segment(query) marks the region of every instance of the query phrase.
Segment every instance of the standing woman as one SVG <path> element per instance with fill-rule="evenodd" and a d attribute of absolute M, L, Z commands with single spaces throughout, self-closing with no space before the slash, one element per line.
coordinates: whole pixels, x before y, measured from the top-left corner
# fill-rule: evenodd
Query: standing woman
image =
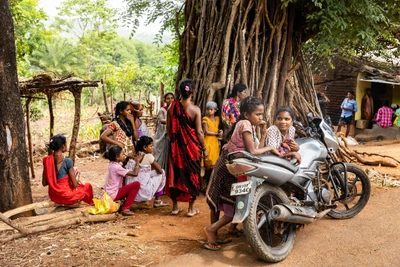
<path fill-rule="evenodd" d="M 164 171 L 167 172 L 167 165 L 169 146 L 169 141 L 166 132 L 167 112 L 170 105 L 174 100 L 174 96 L 170 91 L 164 95 L 164 101 L 166 105 L 160 109 L 157 120 L 156 133 L 154 139 L 154 153 L 155 159 L 159 164 Z"/>
<path fill-rule="evenodd" d="M 240 106 L 240 101 L 246 97 L 247 95 L 247 86 L 241 83 L 237 83 L 239 84 L 234 85 L 233 89 L 231 93 L 228 97 L 228 99 L 224 100 L 223 105 L 222 103 L 221 118 L 223 123 L 225 127 L 228 131 L 239 119 L 240 113 L 239 104 Z"/>
<path fill-rule="evenodd" d="M 166 188 L 166 193 L 173 200 L 173 205 L 171 215 L 176 215 L 183 210 L 178 207 L 178 201 L 189 203 L 187 216 L 192 217 L 198 214 L 200 211 L 194 208 L 194 204 L 197 196 L 199 195 L 200 185 L 199 179 L 200 175 L 200 160 L 202 156 L 207 157 L 207 151 L 205 150 L 204 137 L 201 122 L 201 112 L 199 107 L 191 103 L 194 91 L 194 85 L 192 81 L 187 79 L 180 82 L 179 88 L 181 101 L 174 101 L 169 108 L 167 116 L 167 132 L 171 145 L 168 162 L 168 168 Z"/>
<path fill-rule="evenodd" d="M 133 151 L 133 145 L 134 141 L 138 139 L 138 133 L 135 127 L 134 118 L 131 113 L 129 106 L 129 102 L 125 101 L 122 101 L 116 104 L 115 117 L 112 122 L 108 126 L 106 130 L 101 134 L 100 139 L 104 142 L 109 144 L 118 146 L 125 150 L 127 148 L 131 151 Z M 114 135 L 114 139 L 109 136 L 113 134 Z"/>
<path fill-rule="evenodd" d="M 44 170 L 43 168 L 42 185 L 45 186 L 49 185 L 48 193 L 51 200 L 59 204 L 70 205 L 75 203 L 81 200 L 93 206 L 93 192 L 91 184 L 87 183 L 83 184 L 78 181 L 73 161 L 69 158 L 65 157 L 63 153 L 67 151 L 66 139 L 65 136 L 59 134 L 51 137 L 49 144 L 49 148 L 53 150 L 52 154 L 43 158 Z"/>
<path fill-rule="evenodd" d="M 137 131 L 138 137 L 137 135 L 136 141 L 139 140 L 140 137 L 145 136 L 151 137 L 151 135 L 146 125 L 140 118 L 143 114 L 143 112 L 144 106 L 141 104 L 137 102 L 132 102 L 130 103 L 133 107 L 132 113 L 134 118 L 134 126 Z"/>

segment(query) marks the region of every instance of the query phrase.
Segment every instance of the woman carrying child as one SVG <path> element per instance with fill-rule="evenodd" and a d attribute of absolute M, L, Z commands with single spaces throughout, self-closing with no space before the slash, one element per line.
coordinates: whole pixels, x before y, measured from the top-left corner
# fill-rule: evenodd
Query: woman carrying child
<path fill-rule="evenodd" d="M 141 202 L 151 200 L 155 196 L 154 204 L 154 208 L 163 207 L 169 205 L 164 203 L 163 203 L 160 197 L 162 195 L 165 184 L 166 178 L 164 170 L 160 166 L 152 154 L 154 146 L 153 145 L 153 138 L 146 136 L 141 136 L 136 145 L 136 153 L 143 155 L 141 161 L 137 162 L 130 160 L 126 166 L 127 169 L 134 169 L 139 165 L 139 171 L 137 176 L 132 177 L 128 175 L 126 177 L 126 184 L 128 185 L 133 182 L 139 182 L 141 186 L 139 191 L 135 199 L 136 202 Z"/>
<path fill-rule="evenodd" d="M 217 104 L 213 101 L 209 101 L 206 105 L 206 116 L 204 116 L 202 120 L 202 124 L 204 135 L 204 141 L 206 149 L 208 152 L 208 157 L 204 161 L 205 172 L 204 179 L 204 183 L 202 191 L 206 189 L 209 180 L 213 169 L 215 164 L 218 160 L 220 151 L 219 146 L 219 142 L 218 138 L 222 137 L 222 130 L 219 130 L 220 122 L 220 117 L 214 115 L 218 109 Z"/>
<path fill-rule="evenodd" d="M 42 180 L 42 186 L 49 186 L 48 193 L 51 200 L 59 204 L 70 205 L 82 200 L 90 205 L 94 205 L 93 200 L 93 192 L 91 184 L 87 183 L 83 184 L 78 181 L 76 172 L 74 168 L 74 163 L 70 158 L 64 157 L 63 153 L 67 151 L 66 139 L 65 136 L 59 134 L 51 137 L 49 144 L 49 148 L 53 150 L 52 154 L 43 158 L 43 167 L 44 165 Z"/>
<path fill-rule="evenodd" d="M 266 127 L 265 123 L 262 119 L 264 111 L 264 107 L 261 100 L 258 98 L 250 96 L 243 99 L 240 103 L 240 108 L 241 114 L 238 120 L 227 134 L 228 140 L 222 149 L 222 153 L 217 162 L 206 194 L 208 204 L 211 210 L 210 215 L 212 224 L 205 228 L 204 231 L 207 237 L 207 242 L 203 244 L 205 248 L 212 250 L 217 250 L 221 248 L 217 232 L 219 229 L 232 221 L 234 214 L 234 208 L 235 198 L 230 195 L 231 185 L 237 181 L 236 177 L 229 173 L 226 166 L 226 155 L 231 152 L 243 150 L 247 151 L 255 155 L 263 154 L 268 152 L 279 156 L 278 150 L 270 146 L 264 146 L 266 135 Z M 261 138 L 260 142 L 256 139 L 254 126 L 261 126 Z M 218 220 L 220 211 L 224 211 L 224 216 Z"/>
<path fill-rule="evenodd" d="M 138 139 L 138 132 L 134 122 L 134 117 L 131 113 L 129 106 L 129 102 L 125 101 L 122 101 L 116 104 L 115 117 L 112 122 L 108 126 L 106 130 L 101 134 L 100 139 L 104 142 L 109 144 L 118 146 L 125 150 L 133 151 L 133 146 L 134 142 Z M 114 135 L 114 139 L 109 136 Z"/>
<path fill-rule="evenodd" d="M 275 117 L 274 125 L 270 126 L 267 130 L 267 145 L 273 147 L 279 151 L 281 157 L 285 157 L 290 152 L 297 152 L 300 148 L 298 144 L 294 141 L 295 135 L 295 129 L 293 125 L 293 122 L 295 118 L 295 113 L 293 109 L 287 106 L 281 106 L 277 111 Z"/>
<path fill-rule="evenodd" d="M 180 82 L 179 87 L 181 100 L 172 103 L 168 111 L 167 120 L 167 131 L 171 144 L 170 153 L 168 161 L 168 168 L 166 190 L 167 195 L 172 199 L 173 205 L 171 215 L 176 215 L 183 210 L 178 207 L 178 201 L 189 202 L 187 216 L 192 217 L 198 214 L 199 210 L 194 207 L 195 200 L 199 193 L 200 185 L 199 181 L 200 171 L 200 159 L 202 155 L 206 158 L 207 154 L 204 142 L 204 136 L 201 124 L 201 115 L 200 108 L 191 103 L 194 91 L 194 86 L 193 81 L 187 79 Z"/>
<path fill-rule="evenodd" d="M 163 170 L 167 173 L 167 164 L 169 148 L 169 141 L 166 132 L 167 111 L 170 105 L 174 100 L 174 96 L 170 91 L 164 95 L 164 101 L 166 105 L 160 109 L 159 113 L 158 113 L 156 133 L 154 137 L 154 153 L 155 159 L 160 165 Z"/>
<path fill-rule="evenodd" d="M 136 164 L 132 171 L 124 168 L 121 163 L 125 160 L 125 155 L 121 147 L 117 146 L 113 146 L 102 156 L 110 161 L 105 181 L 104 189 L 106 192 L 114 201 L 119 200 L 126 198 L 121 208 L 121 214 L 124 216 L 132 216 L 133 214 L 130 210 L 131 206 L 135 200 L 140 188 L 140 182 L 133 182 L 124 186 L 123 185 L 123 180 L 126 175 L 137 176 L 139 170 L 139 166 L 138 162 L 143 159 L 143 155 L 135 155 L 134 159 Z"/>

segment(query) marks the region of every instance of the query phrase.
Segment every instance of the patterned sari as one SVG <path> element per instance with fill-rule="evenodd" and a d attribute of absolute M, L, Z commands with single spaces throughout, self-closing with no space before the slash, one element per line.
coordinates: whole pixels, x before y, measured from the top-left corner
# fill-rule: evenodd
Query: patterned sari
<path fill-rule="evenodd" d="M 190 116 L 183 108 L 181 102 L 176 101 L 171 104 L 169 111 L 170 113 L 170 129 L 172 136 L 170 142 L 170 151 L 168 161 L 168 168 L 166 188 L 166 194 L 173 200 L 184 202 L 189 202 L 194 201 L 199 194 L 200 184 L 199 180 L 200 172 L 201 145 L 196 135 L 195 124 L 190 117 Z"/>

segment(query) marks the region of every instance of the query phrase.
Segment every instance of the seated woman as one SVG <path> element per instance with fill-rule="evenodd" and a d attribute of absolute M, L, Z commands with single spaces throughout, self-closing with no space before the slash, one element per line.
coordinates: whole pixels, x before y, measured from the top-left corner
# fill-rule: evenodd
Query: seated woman
<path fill-rule="evenodd" d="M 94 205 L 93 200 L 93 192 L 91 184 L 87 183 L 83 184 L 78 182 L 77 175 L 75 171 L 73 161 L 69 158 L 64 157 L 63 153 L 67 151 L 66 138 L 62 135 L 55 135 L 50 140 L 49 146 L 54 152 L 50 155 L 43 158 L 43 163 L 44 167 L 42 181 L 43 186 L 49 185 L 48 193 L 51 200 L 59 204 L 70 205 L 75 203 L 81 200 L 91 205 Z"/>
<path fill-rule="evenodd" d="M 129 101 L 122 101 L 116 104 L 115 117 L 112 122 L 108 126 L 106 130 L 101 134 L 100 139 L 104 142 L 111 145 L 115 145 L 120 147 L 128 153 L 133 151 L 133 143 L 139 138 L 137 130 L 134 123 L 134 117 L 131 113 Z M 113 135 L 114 138 L 109 137 Z"/>

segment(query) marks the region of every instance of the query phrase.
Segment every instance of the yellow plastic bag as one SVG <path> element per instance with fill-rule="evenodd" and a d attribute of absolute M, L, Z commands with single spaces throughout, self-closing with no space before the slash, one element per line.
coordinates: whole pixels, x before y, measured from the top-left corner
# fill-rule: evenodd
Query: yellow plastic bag
<path fill-rule="evenodd" d="M 94 206 L 94 208 L 88 208 L 88 212 L 95 215 L 98 214 L 109 214 L 118 211 L 120 204 L 119 204 L 115 202 L 108 196 L 106 192 L 105 192 L 103 196 L 103 199 L 101 200 L 93 198 Z"/>

